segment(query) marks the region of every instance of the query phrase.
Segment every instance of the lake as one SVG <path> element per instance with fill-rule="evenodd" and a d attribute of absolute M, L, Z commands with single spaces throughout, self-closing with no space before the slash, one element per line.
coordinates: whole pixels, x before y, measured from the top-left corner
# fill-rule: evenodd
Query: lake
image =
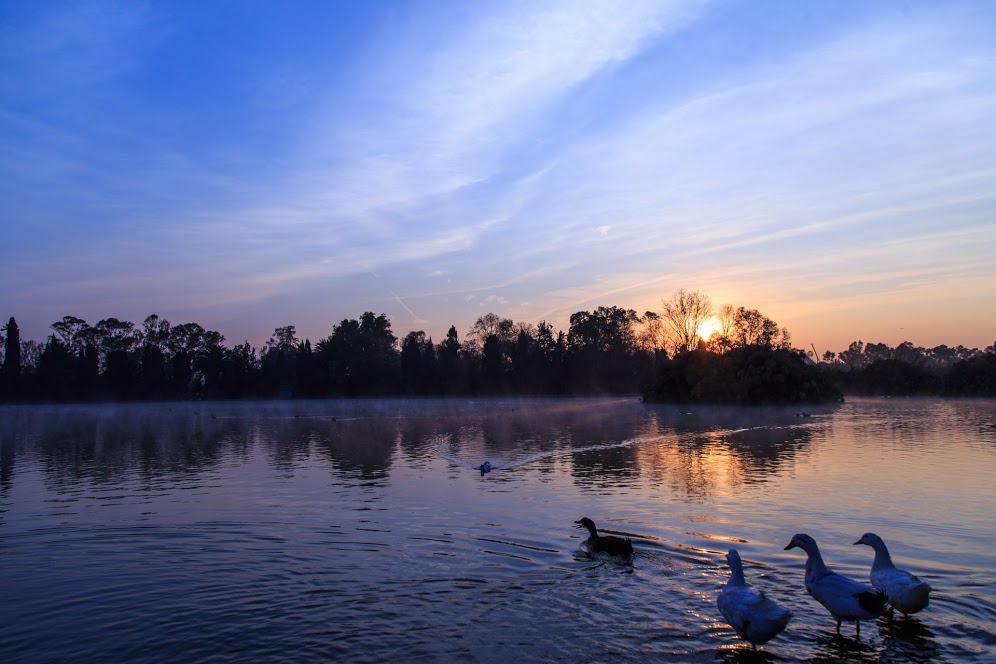
<path fill-rule="evenodd" d="M 150 662 L 195 661 L 509 662 L 691 661 L 993 662 L 996 641 L 996 401 L 854 399 L 808 411 L 648 405 L 635 398 L 264 402 L 0 407 L 0 660 L 5 662 L 106 661 Z M 911 617 L 863 623 L 859 640 L 850 622 L 836 635 L 834 621 L 803 589 L 804 553 L 782 550 L 796 532 L 812 534 L 833 569 L 867 582 L 873 551 L 851 543 L 868 530 L 883 536 L 896 563 L 926 579 L 934 588 L 929 608 Z M 754 654 L 723 621 L 715 601 L 728 576 L 723 554 L 733 546 L 741 552 L 748 581 L 791 609 L 795 617 L 785 632 Z M 604 531 L 631 536 L 636 551 L 631 564 L 589 559 L 580 549 L 583 533 L 573 523 L 587 515 Z M 483 476 L 476 468 L 485 460 L 496 468 Z"/>

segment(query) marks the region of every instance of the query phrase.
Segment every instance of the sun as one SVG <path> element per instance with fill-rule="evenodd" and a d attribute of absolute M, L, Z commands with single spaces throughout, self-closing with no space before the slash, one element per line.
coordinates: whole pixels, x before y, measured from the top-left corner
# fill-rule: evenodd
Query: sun
<path fill-rule="evenodd" d="M 720 321 L 716 316 L 712 316 L 701 324 L 699 326 L 696 331 L 699 336 L 703 341 L 707 341 L 711 336 L 713 334 L 721 329 Z"/>

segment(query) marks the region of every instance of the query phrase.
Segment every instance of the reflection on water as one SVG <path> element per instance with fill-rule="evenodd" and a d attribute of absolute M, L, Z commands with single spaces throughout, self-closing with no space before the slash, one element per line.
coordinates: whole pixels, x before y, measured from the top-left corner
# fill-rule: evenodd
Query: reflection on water
<path fill-rule="evenodd" d="M 0 408 L 0 555 L 5 581 L 0 613 L 0 660 L 9 661 L 67 660 L 290 659 L 536 661 L 662 660 L 745 662 L 774 661 L 986 661 L 996 638 L 992 504 L 996 462 L 996 405 L 991 402 L 858 400 L 820 411 L 688 408 L 641 404 L 635 399 L 492 399 L 222 403 Z M 794 532 L 816 536 L 830 566 L 856 578 L 866 578 L 872 558 L 850 542 L 869 529 L 884 536 L 897 562 L 913 569 L 936 589 L 929 608 L 915 617 L 866 625 L 860 640 L 836 635 L 832 618 L 804 593 L 801 560 L 781 550 Z M 715 596 L 728 577 L 723 554 L 735 542 L 754 584 L 794 610 L 789 629 L 758 653 L 742 647 L 715 609 Z M 601 564 L 578 554 L 581 536 L 573 521 L 592 516 L 603 531 L 631 535 L 636 551 L 631 565 Z M 474 469 L 487 460 L 495 468 L 485 475 Z"/>
<path fill-rule="evenodd" d="M 647 477 L 692 497 L 709 495 L 717 483 L 763 483 L 809 445 L 810 431 L 794 424 L 793 413 L 720 410 L 691 413 L 664 407 L 634 407 L 631 400 L 581 404 L 571 401 L 551 405 L 516 402 L 320 402 L 256 404 L 82 407 L 24 409 L 3 429 L 2 486 L 9 491 L 17 452 L 32 449 L 54 486 L 86 480 L 101 483 L 134 472 L 145 479 L 201 471 L 227 460 L 247 461 L 254 447 L 265 447 L 272 467 L 289 471 L 313 454 L 327 460 L 337 474 L 364 480 L 387 478 L 398 453 L 407 464 L 427 463 L 443 455 L 474 469 L 484 460 L 506 469 L 532 462 L 539 473 L 555 472 L 557 466 L 542 462 L 546 458 L 569 455 L 571 471 L 579 484 L 603 488 Z"/>

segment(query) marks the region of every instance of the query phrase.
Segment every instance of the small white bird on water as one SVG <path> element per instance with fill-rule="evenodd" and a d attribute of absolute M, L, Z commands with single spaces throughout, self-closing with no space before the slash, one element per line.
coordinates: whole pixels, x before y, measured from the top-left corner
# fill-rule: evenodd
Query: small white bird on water
<path fill-rule="evenodd" d="M 860 620 L 872 620 L 882 615 L 887 608 L 888 597 L 885 592 L 832 571 L 825 565 L 815 540 L 807 534 L 796 534 L 785 548 L 787 550 L 797 547 L 803 549 L 807 554 L 805 578 L 805 586 L 808 593 L 828 610 L 837 622 L 837 633 L 839 633 L 842 620 L 856 620 L 856 634 L 860 637 Z"/>
<path fill-rule="evenodd" d="M 790 611 L 766 597 L 764 593 L 747 585 L 740 556 L 736 549 L 730 549 L 726 556 L 731 572 L 730 578 L 718 597 L 717 604 L 720 612 L 739 636 L 749 643 L 756 650 L 758 644 L 763 644 L 776 636 L 785 629 L 792 615 Z"/>
<path fill-rule="evenodd" d="M 854 545 L 864 544 L 873 548 L 875 552 L 874 560 L 871 568 L 870 579 L 873 586 L 887 594 L 890 602 L 890 617 L 893 609 L 898 609 L 905 616 L 919 611 L 928 606 L 931 587 L 924 581 L 907 571 L 896 567 L 883 540 L 875 533 L 865 533 Z"/>

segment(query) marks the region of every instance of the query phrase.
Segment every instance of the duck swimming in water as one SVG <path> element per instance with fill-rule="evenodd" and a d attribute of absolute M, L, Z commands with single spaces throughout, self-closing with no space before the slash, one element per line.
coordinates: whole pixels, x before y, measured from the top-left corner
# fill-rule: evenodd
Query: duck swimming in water
<path fill-rule="evenodd" d="M 787 550 L 798 547 L 804 550 L 808 555 L 805 575 L 805 586 L 808 593 L 828 610 L 836 621 L 838 635 L 842 620 L 856 620 L 856 633 L 860 637 L 860 620 L 872 620 L 880 616 L 885 612 L 889 597 L 885 592 L 832 571 L 825 565 L 815 540 L 807 534 L 796 534 L 785 548 Z"/>
<path fill-rule="evenodd" d="M 775 637 L 784 630 L 792 616 L 790 611 L 766 597 L 764 593 L 747 585 L 740 556 L 736 549 L 730 549 L 726 557 L 732 574 L 716 601 L 720 612 L 739 636 L 749 643 L 756 651 L 758 643 L 764 643 Z"/>
<path fill-rule="evenodd" d="M 865 533 L 854 545 L 864 544 L 873 548 L 875 552 L 874 560 L 871 568 L 870 579 L 873 586 L 887 594 L 890 602 L 890 618 L 894 609 L 898 609 L 905 616 L 923 609 L 929 604 L 929 594 L 932 589 L 928 584 L 909 572 L 896 567 L 883 540 L 875 533 Z"/>
<path fill-rule="evenodd" d="M 600 553 L 615 556 L 627 556 L 633 554 L 632 541 L 628 538 L 603 535 L 598 534 L 595 523 L 589 517 L 584 517 L 576 522 L 578 528 L 587 529 L 590 536 L 582 544 L 592 553 Z"/>
<path fill-rule="evenodd" d="M 486 461 L 475 469 L 477 469 L 480 471 L 482 477 L 493 469 L 492 464 L 488 461 Z"/>

